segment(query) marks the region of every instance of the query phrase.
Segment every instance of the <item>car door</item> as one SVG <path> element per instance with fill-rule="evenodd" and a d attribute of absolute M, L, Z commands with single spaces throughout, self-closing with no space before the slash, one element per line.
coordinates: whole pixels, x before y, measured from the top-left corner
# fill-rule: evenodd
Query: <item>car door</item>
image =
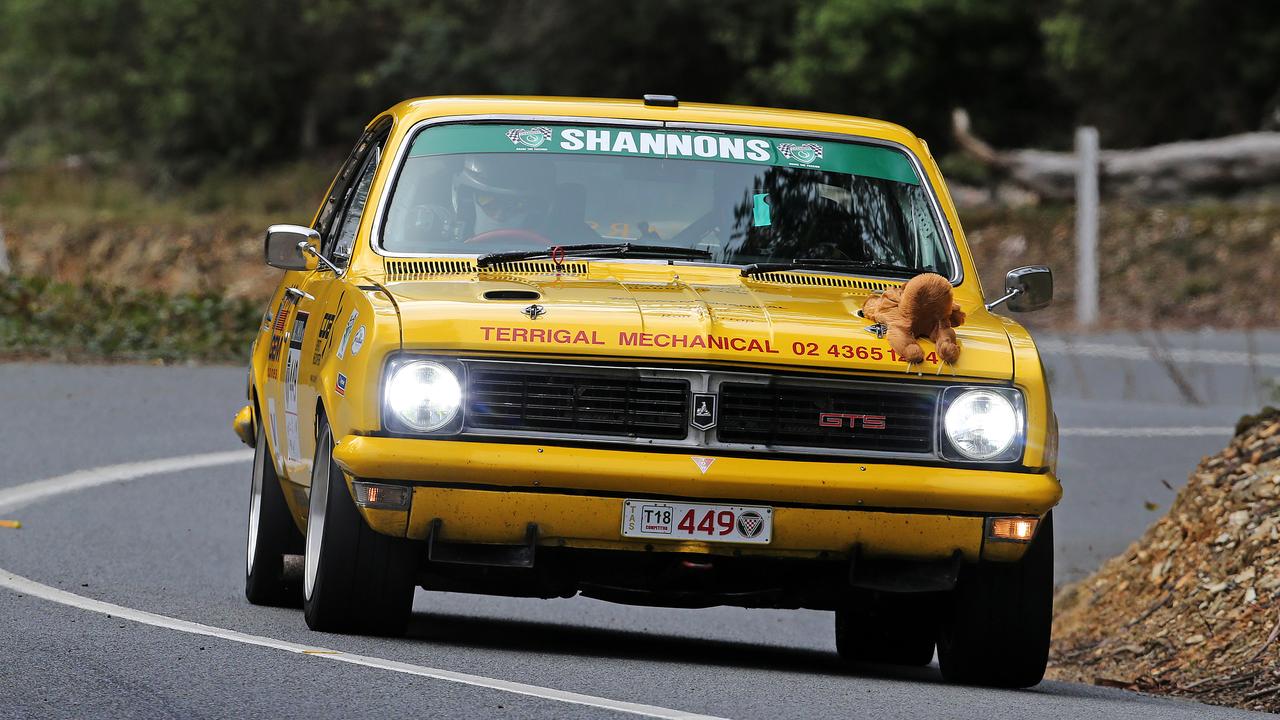
<path fill-rule="evenodd" d="M 348 285 L 342 276 L 352 252 L 373 181 L 390 128 L 390 121 L 376 124 L 361 138 L 332 191 L 326 209 L 333 207 L 331 214 L 322 213 L 317 229 L 321 234 L 321 252 L 336 268 L 323 261 L 299 283 L 296 309 L 286 358 L 282 394 L 285 422 L 288 478 L 295 484 L 309 486 L 317 420 L 317 400 L 323 396 L 321 366 L 333 353 L 344 332 L 352 302 L 346 296 Z"/>

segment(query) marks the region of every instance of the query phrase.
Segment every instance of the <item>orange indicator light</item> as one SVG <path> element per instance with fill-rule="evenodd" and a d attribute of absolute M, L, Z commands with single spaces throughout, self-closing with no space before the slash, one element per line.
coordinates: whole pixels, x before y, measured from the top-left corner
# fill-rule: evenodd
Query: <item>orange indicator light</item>
<path fill-rule="evenodd" d="M 1031 541 L 1035 534 L 1039 519 L 1032 517 L 1004 517 L 1000 518 L 991 518 L 988 522 L 988 539 L 1026 543 Z"/>

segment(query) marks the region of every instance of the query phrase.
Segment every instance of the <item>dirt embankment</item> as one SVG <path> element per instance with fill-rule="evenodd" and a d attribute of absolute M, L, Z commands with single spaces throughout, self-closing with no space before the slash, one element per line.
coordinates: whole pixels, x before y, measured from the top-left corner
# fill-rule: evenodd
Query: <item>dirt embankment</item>
<path fill-rule="evenodd" d="M 242 298 L 265 301 L 275 289 L 280 273 L 262 262 L 262 236 L 265 228 L 251 227 L 232 218 L 196 223 L 163 223 L 140 226 L 113 220 L 85 226 L 62 223 L 12 223 L 5 228 L 10 261 L 15 274 L 48 277 L 60 282 L 123 286 L 159 291 L 168 295 L 213 292 L 235 299 Z"/>
<path fill-rule="evenodd" d="M 1186 329 L 1211 325 L 1217 328 L 1275 327 L 1280 317 L 1280 294 L 1259 291 L 1280 280 L 1280 202 L 1252 201 L 1153 206 L 1109 205 L 1103 208 L 1099 245 L 1101 322 L 1106 329 L 1131 330 L 1150 328 Z M 1018 317 L 1033 327 L 1065 329 L 1074 325 L 1075 251 L 1073 207 L 1068 206 L 962 210 L 964 226 L 987 295 L 994 298 L 1003 287 L 1004 272 L 1021 264 L 1048 264 L 1055 272 L 1055 302 L 1046 310 Z"/>
<path fill-rule="evenodd" d="M 1280 712 L 1280 498 L 1280 411 L 1268 407 L 1259 415 L 1242 419 L 1228 448 L 1216 455 L 1204 458 L 1167 513 L 1122 555 L 1109 561 L 1094 575 L 1063 590 L 1057 598 L 1049 677 L 1193 698 L 1204 702 Z"/>

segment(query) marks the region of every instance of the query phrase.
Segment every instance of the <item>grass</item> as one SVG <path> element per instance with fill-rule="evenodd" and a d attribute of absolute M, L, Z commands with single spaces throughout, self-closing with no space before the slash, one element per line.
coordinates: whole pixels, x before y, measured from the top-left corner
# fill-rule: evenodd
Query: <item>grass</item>
<path fill-rule="evenodd" d="M 191 188 L 144 183 L 137 174 L 124 167 L 102 172 L 84 168 L 45 168 L 11 171 L 0 176 L 0 211 L 5 222 L 16 226 L 61 222 L 72 226 L 94 223 L 118 223 L 182 227 L 229 220 L 239 224 L 259 225 L 280 222 L 308 223 L 338 164 L 337 158 L 281 166 L 250 175 L 213 173 Z"/>
<path fill-rule="evenodd" d="M 152 290 L 136 290 L 91 284 L 73 285 L 39 277 L 10 276 L 0 279 L 0 347 L 8 357 L 34 357 L 76 360 L 90 359 L 231 362 L 247 362 L 250 347 L 262 317 L 260 305 L 245 299 L 229 299 L 217 294 L 188 294 L 170 295 Z"/>

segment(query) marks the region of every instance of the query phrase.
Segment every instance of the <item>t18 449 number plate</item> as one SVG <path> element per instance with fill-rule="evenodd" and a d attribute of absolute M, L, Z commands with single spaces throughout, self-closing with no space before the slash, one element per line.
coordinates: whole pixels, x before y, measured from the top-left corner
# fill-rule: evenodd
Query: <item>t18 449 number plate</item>
<path fill-rule="evenodd" d="M 656 501 L 635 499 L 629 499 L 624 502 L 622 521 L 622 536 L 674 540 L 768 544 L 772 536 L 772 508 L 760 506 L 740 506 Z"/>

